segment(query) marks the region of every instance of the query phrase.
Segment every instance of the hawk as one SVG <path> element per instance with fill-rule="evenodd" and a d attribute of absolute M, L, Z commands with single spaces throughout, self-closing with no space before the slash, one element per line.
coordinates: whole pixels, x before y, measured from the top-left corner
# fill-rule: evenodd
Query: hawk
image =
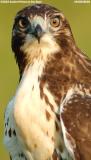
<path fill-rule="evenodd" d="M 59 10 L 53 7 L 46 4 L 35 4 L 35 5 L 27 7 L 18 12 L 15 18 L 12 33 L 12 49 L 15 55 L 16 61 L 19 67 L 20 78 L 19 85 L 14 96 L 7 106 L 5 114 L 5 131 L 4 142 L 6 146 L 12 160 L 91 160 L 91 60 L 78 48 L 76 44 L 69 24 L 63 13 Z"/>

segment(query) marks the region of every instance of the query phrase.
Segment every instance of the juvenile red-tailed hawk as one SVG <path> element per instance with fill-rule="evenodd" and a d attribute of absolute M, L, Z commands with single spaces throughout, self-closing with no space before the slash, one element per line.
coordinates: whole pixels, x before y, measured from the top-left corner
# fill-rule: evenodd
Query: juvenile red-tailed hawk
<path fill-rule="evenodd" d="M 86 55 L 84 55 L 81 51 L 76 45 L 75 41 L 72 34 L 70 26 L 63 13 L 62 13 L 57 9 L 48 5 L 42 4 L 35 4 L 37 5 L 30 6 L 18 12 L 14 22 L 12 34 L 12 49 L 15 54 L 15 57 L 19 67 L 20 75 L 20 82 L 18 87 L 14 96 L 8 105 L 5 114 L 5 133 L 4 142 L 9 152 L 10 156 L 12 160 L 91 160 L 91 86 L 91 62 Z"/>

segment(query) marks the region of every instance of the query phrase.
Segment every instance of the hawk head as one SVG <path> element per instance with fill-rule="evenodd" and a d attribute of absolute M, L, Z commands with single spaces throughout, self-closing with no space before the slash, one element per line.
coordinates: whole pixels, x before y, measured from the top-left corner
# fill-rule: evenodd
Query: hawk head
<path fill-rule="evenodd" d="M 16 60 L 18 63 L 18 64 L 21 76 L 23 72 L 27 65 L 33 63 L 35 59 L 41 57 L 45 59 L 52 54 L 56 53 L 63 48 L 66 49 L 67 46 L 68 48 L 68 42 L 69 40 L 73 42 L 73 38 L 71 30 L 69 25 L 68 22 L 63 14 L 57 9 L 53 7 L 46 4 L 35 4 L 35 5 L 27 7 L 17 13 L 17 15 L 16 15 L 13 27 L 12 36 L 12 48 L 15 54 Z"/>

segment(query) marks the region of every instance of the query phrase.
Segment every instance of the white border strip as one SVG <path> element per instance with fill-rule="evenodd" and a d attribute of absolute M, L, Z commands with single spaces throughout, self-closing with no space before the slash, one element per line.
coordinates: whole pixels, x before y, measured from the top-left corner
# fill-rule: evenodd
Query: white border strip
<path fill-rule="evenodd" d="M 35 0 L 0 0 L 0 3 L 5 4 L 9 4 L 13 3 L 13 4 L 17 3 L 21 3 L 25 4 L 30 3 L 42 3 L 42 1 L 37 1 L 39 0 L 35 1 L 37 0 L 33 1 Z"/>
<path fill-rule="evenodd" d="M 90 4 L 91 2 L 90 0 L 74 0 L 74 3 L 85 4 Z"/>

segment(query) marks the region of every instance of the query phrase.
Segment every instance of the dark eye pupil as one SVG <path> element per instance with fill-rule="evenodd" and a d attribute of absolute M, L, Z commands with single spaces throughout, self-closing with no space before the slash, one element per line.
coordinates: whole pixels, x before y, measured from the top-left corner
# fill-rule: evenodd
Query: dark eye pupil
<path fill-rule="evenodd" d="M 56 22 L 57 24 L 57 20 L 53 20 L 54 25 Z"/>
<path fill-rule="evenodd" d="M 23 27 L 24 25 L 24 27 L 27 26 L 28 22 L 26 20 L 22 19 L 21 22 Z"/>
<path fill-rule="evenodd" d="M 60 18 L 59 17 L 55 17 L 53 18 L 52 18 L 50 22 L 51 26 L 56 27 L 58 27 L 60 24 Z"/>
<path fill-rule="evenodd" d="M 29 21 L 25 18 L 20 18 L 18 24 L 21 29 L 22 27 L 22 29 L 27 27 L 29 23 Z"/>

